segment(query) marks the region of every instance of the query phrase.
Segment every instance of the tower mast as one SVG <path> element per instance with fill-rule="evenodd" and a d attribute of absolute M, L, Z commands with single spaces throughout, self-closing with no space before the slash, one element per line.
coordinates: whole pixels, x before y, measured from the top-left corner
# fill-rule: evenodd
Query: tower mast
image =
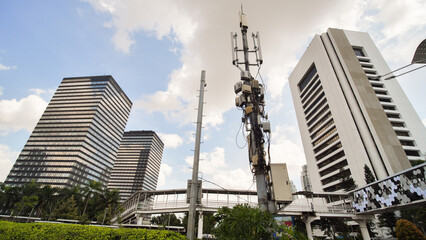
<path fill-rule="evenodd" d="M 247 18 L 241 8 L 240 17 L 240 24 L 242 39 L 242 49 L 238 49 L 237 42 L 237 34 L 231 32 L 233 63 L 241 72 L 241 79 L 234 86 L 234 90 L 237 95 L 235 102 L 236 106 L 244 111 L 242 120 L 246 127 L 246 129 L 249 133 L 247 137 L 248 144 L 249 160 L 252 167 L 252 171 L 255 176 L 257 189 L 259 207 L 264 210 L 275 214 L 276 210 L 270 177 L 270 160 L 266 160 L 266 154 L 264 145 L 265 141 L 271 130 L 269 121 L 267 121 L 267 115 L 264 110 L 265 103 L 264 98 L 264 86 L 257 81 L 250 73 L 250 66 L 254 66 L 259 67 L 263 63 L 260 45 L 259 34 L 252 34 L 254 50 L 249 50 L 247 33 L 248 27 Z M 249 58 L 249 54 L 254 54 L 256 57 L 256 63 L 250 63 Z M 244 60 L 238 61 L 239 52 L 243 52 Z M 244 70 L 239 66 L 243 64 Z"/>

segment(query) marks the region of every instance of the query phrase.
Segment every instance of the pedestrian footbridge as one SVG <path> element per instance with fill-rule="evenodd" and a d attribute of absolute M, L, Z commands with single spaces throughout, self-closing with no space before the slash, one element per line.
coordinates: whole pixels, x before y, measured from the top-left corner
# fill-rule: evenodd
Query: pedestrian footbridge
<path fill-rule="evenodd" d="M 375 182 L 363 187 L 347 193 L 335 193 L 325 192 L 321 193 L 307 192 L 299 192 L 293 193 L 293 202 L 286 205 L 279 206 L 278 215 L 293 216 L 301 216 L 307 227 L 308 233 L 310 233 L 310 223 L 323 217 L 337 217 L 351 219 L 359 223 L 364 239 L 369 239 L 366 227 L 366 221 L 373 218 L 373 214 L 421 205 L 426 202 L 426 163 L 424 163 L 384 179 Z M 186 213 L 190 209 L 187 200 L 187 189 L 174 189 L 170 190 L 144 191 L 137 191 L 123 203 L 124 210 L 121 216 L 123 223 L 140 225 L 153 214 L 170 213 Z M 220 207 L 232 207 L 238 204 L 246 204 L 257 207 L 257 193 L 253 191 L 218 189 L 210 189 L 202 188 L 202 197 L 196 207 L 200 217 L 199 221 L 202 223 L 202 212 L 217 212 Z"/>

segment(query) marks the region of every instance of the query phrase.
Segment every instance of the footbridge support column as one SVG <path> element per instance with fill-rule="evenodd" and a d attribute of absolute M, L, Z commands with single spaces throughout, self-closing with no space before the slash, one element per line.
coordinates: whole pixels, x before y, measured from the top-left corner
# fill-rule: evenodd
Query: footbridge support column
<path fill-rule="evenodd" d="M 366 240 L 371 240 L 368 230 L 367 225 L 368 221 L 375 219 L 373 215 L 365 215 L 363 216 L 355 216 L 351 218 L 358 223 L 361 233 L 363 239 Z"/>
<path fill-rule="evenodd" d="M 203 212 L 201 211 L 199 211 L 198 227 L 198 229 L 197 239 L 202 239 L 203 231 Z"/>
<path fill-rule="evenodd" d="M 138 213 L 137 215 L 136 213 L 137 225 L 142 225 L 143 221 L 143 217 L 142 214 Z"/>
<path fill-rule="evenodd" d="M 309 240 L 313 240 L 312 231 L 311 223 L 314 221 L 319 220 L 320 220 L 320 217 L 316 216 L 303 216 L 302 219 L 305 224 L 307 233 L 307 236 Z"/>

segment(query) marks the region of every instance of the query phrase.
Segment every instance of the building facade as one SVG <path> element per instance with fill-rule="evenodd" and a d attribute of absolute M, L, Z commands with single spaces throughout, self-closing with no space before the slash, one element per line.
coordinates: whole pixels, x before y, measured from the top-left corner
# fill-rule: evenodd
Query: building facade
<path fill-rule="evenodd" d="M 424 160 L 426 149 L 426 129 L 396 80 L 383 80 L 380 76 L 391 71 L 372 40 L 367 33 L 349 31 L 338 29 L 330 29 L 325 33 L 315 36 L 289 78 L 289 81 L 305 153 L 313 190 L 331 192 L 343 190 L 342 178 L 351 176 L 359 187 L 365 184 L 363 168 L 365 164 L 372 169 L 377 179 L 381 179 L 411 167 L 410 160 Z"/>
<path fill-rule="evenodd" d="M 120 190 L 118 191 L 122 202 L 131 196 L 134 192 L 144 190 L 156 190 L 161 163 L 164 144 L 154 131 L 131 131 L 129 132 L 125 132 L 119 148 L 117 157 L 111 175 L 107 188 Z"/>
<path fill-rule="evenodd" d="M 308 191 L 312 192 L 312 186 L 309 175 L 308 171 L 308 167 L 307 164 L 306 164 L 302 166 L 301 176 L 301 180 L 303 191 Z"/>
<path fill-rule="evenodd" d="M 38 183 L 50 185 L 56 187 L 86 186 L 90 182 L 94 180 L 99 182 L 106 186 L 115 160 L 130 111 L 132 103 L 116 82 L 112 76 L 93 76 L 88 77 L 64 78 L 59 86 L 16 161 L 5 182 L 7 185 L 20 186 L 33 180 Z"/>

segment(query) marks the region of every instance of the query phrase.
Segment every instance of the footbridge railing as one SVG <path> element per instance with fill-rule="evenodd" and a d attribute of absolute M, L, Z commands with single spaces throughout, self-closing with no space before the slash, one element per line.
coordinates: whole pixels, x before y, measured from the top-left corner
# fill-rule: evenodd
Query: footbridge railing
<path fill-rule="evenodd" d="M 353 206 L 356 214 L 370 214 L 380 212 L 391 211 L 409 207 L 415 207 L 412 205 L 420 205 L 426 203 L 426 163 L 413 167 L 389 177 L 375 182 L 358 189 L 351 192 L 352 196 Z"/>

